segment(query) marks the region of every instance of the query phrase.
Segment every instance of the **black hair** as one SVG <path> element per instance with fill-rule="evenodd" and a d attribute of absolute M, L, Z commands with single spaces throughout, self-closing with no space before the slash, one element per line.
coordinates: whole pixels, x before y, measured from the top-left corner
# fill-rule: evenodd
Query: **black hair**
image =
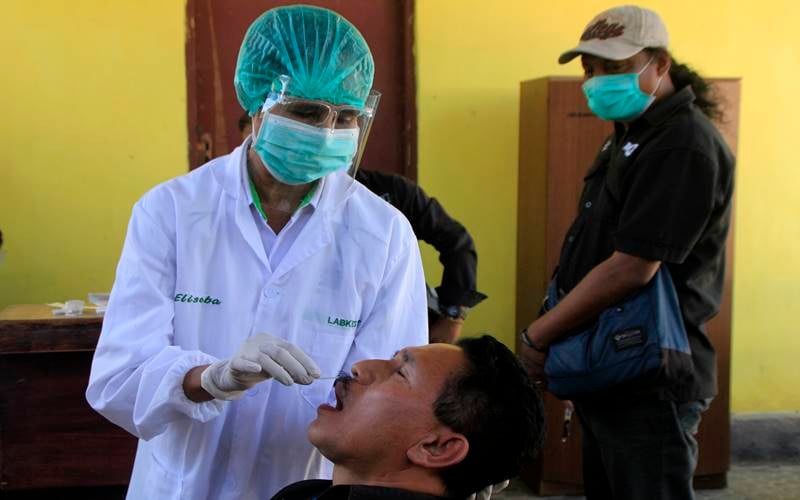
<path fill-rule="evenodd" d="M 669 72 L 670 77 L 676 90 L 679 90 L 690 85 L 696 97 L 694 104 L 711 120 L 717 120 L 721 118 L 722 114 L 720 100 L 712 85 L 707 82 L 703 77 L 687 64 L 678 62 L 670 53 L 667 49 L 661 48 L 649 48 L 645 49 L 649 54 L 657 56 L 662 54 L 670 57 L 672 62 Z"/>
<path fill-rule="evenodd" d="M 486 487 L 517 476 L 524 460 L 533 458 L 541 447 L 544 435 L 544 412 L 542 397 L 516 356 L 505 346 L 491 336 L 485 335 L 479 338 L 468 338 L 460 340 L 457 345 L 462 348 L 467 359 L 468 368 L 448 379 L 434 405 L 434 414 L 440 422 L 466 437 L 469 444 L 469 450 L 464 460 L 440 472 L 448 497 L 464 498 Z"/>

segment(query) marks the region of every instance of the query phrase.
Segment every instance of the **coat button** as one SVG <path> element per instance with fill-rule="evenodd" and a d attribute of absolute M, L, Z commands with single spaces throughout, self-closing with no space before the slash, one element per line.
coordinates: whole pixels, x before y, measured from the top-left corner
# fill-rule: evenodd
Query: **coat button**
<path fill-rule="evenodd" d="M 277 298 L 280 294 L 280 290 L 276 288 L 268 288 L 264 290 L 263 294 L 265 298 L 269 300 L 273 300 Z"/>
<path fill-rule="evenodd" d="M 587 201 L 584 206 L 588 209 L 589 208 L 591 208 L 592 204 L 592 202 L 591 201 Z"/>

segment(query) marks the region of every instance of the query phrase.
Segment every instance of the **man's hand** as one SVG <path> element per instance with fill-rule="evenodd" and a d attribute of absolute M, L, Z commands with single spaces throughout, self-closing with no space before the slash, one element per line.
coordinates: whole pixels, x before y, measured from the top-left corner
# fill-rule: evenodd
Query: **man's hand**
<path fill-rule="evenodd" d="M 315 362 L 296 346 L 280 338 L 267 334 L 260 334 L 249 338 L 244 342 L 235 356 L 230 359 L 216 362 L 203 371 L 201 377 L 201 387 L 216 399 L 233 400 L 240 398 L 247 389 L 262 381 L 272 378 L 287 386 L 296 383 L 307 385 L 320 376 L 320 371 Z"/>
<path fill-rule="evenodd" d="M 435 321 L 430 327 L 429 334 L 429 343 L 453 343 L 460 337 L 463 326 L 464 320 L 459 318 L 455 319 L 444 316 L 442 316 Z"/>
<path fill-rule="evenodd" d="M 534 381 L 541 383 L 546 382 L 545 377 L 545 365 L 547 357 L 547 347 L 542 345 L 536 334 L 536 322 L 533 322 L 526 330 L 521 333 L 522 337 L 521 348 L 519 356 L 523 364 Z"/>

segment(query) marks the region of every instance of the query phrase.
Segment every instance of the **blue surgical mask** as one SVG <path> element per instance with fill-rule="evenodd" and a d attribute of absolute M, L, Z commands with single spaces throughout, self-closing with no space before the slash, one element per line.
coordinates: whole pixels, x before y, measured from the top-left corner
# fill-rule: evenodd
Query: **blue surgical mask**
<path fill-rule="evenodd" d="M 357 150 L 359 133 L 359 128 L 338 129 L 322 128 L 309 125 L 284 117 L 272 114 L 268 114 L 253 142 L 253 147 L 270 173 L 282 183 L 293 185 L 308 184 L 338 170 L 346 169 L 350 165 Z"/>
<path fill-rule="evenodd" d="M 647 68 L 653 60 L 653 58 L 637 73 L 631 73 L 612 75 L 607 75 L 594 77 L 585 82 L 582 87 L 590 109 L 595 115 L 604 120 L 623 121 L 630 121 L 642 115 L 655 100 L 655 91 L 651 94 L 646 94 L 641 91 L 639 84 L 639 77 Z M 656 92 L 660 85 L 663 74 L 656 87 Z"/>

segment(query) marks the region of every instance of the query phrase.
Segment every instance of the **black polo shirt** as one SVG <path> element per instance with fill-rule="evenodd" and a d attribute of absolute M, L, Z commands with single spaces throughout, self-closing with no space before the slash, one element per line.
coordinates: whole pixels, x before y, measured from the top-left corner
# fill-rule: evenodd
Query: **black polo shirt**
<path fill-rule="evenodd" d="M 404 500 L 436 500 L 445 498 L 411 491 L 387 487 L 359 485 L 341 485 L 333 486 L 331 480 L 305 480 L 287 486 L 273 496 L 271 500 L 358 500 L 381 499 Z"/>
<path fill-rule="evenodd" d="M 449 215 L 435 198 L 430 197 L 415 183 L 404 177 L 360 168 L 354 177 L 371 191 L 384 199 L 404 214 L 409 221 L 417 238 L 433 246 L 439 254 L 439 259 L 443 266 L 441 285 L 436 288 L 440 304 L 447 306 L 461 306 L 472 308 L 488 297 L 476 289 L 477 275 L 477 256 L 473 240 L 464 226 Z"/>
<path fill-rule="evenodd" d="M 716 128 L 694 104 L 695 96 L 691 88 L 687 86 L 668 97 L 658 101 L 626 130 L 622 124 L 616 122 L 614 134 L 605 142 L 587 174 L 577 216 L 568 232 L 561 251 L 558 272 L 558 287 L 567 293 L 597 265 L 618 251 L 666 264 L 674 280 L 689 339 L 695 371 L 694 378 L 682 386 L 670 388 L 661 395 L 666 399 L 685 401 L 711 397 L 716 394 L 716 366 L 714 350 L 702 326 L 718 312 L 723 288 L 726 239 L 730 220 L 735 160 Z"/>

